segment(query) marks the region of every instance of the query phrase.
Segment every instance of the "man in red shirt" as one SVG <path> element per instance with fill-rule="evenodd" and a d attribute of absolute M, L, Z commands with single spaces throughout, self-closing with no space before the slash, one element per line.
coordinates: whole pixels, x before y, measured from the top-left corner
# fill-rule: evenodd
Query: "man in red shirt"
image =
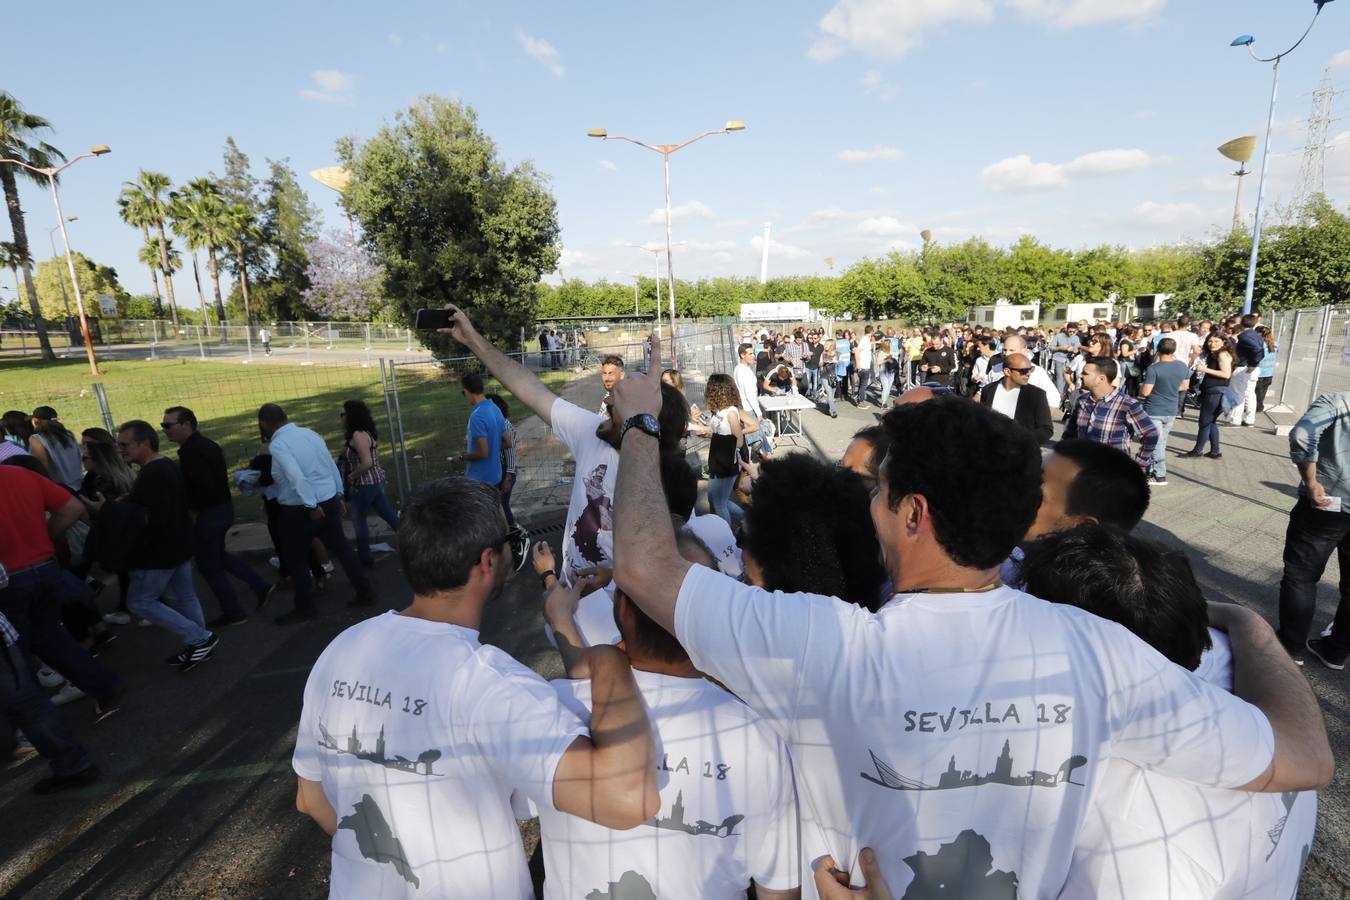
<path fill-rule="evenodd" d="M 19 636 L 18 645 L 25 654 L 34 654 L 96 701 L 96 713 L 100 719 L 114 710 L 119 678 L 91 657 L 63 628 L 60 612 L 63 600 L 78 600 L 89 595 L 89 589 L 81 580 L 57 564 L 52 540 L 66 531 L 83 514 L 83 505 L 62 487 L 29 470 L 11 466 L 0 466 L 0 560 L 9 576 L 9 586 L 0 592 L 0 611 L 9 619 Z"/>

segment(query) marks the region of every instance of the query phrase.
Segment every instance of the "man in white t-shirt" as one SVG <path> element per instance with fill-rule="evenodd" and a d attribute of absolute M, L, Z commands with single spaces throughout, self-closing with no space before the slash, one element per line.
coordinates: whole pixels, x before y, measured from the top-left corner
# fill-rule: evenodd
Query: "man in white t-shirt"
<path fill-rule="evenodd" d="M 895 408 L 882 421 L 894 437 L 870 511 L 897 595 L 876 613 L 826 596 L 768 592 L 687 563 L 677 555 L 655 477 L 657 442 L 640 425 L 661 402 L 655 381 L 629 377 L 616 390 L 615 405 L 625 424 L 616 505 L 616 582 L 648 615 L 678 638 L 695 664 L 740 697 L 783 737 L 793 755 L 802 821 L 803 860 L 829 855 L 851 871 L 863 846 L 875 847 L 885 876 L 897 893 L 1053 897 L 1065 881 L 1075 836 L 1107 759 L 1119 758 L 1196 784 L 1284 792 L 1317 788 L 1329 782 L 1334 766 L 1316 698 L 1267 625 L 1250 620 L 1231 630 L 1238 699 L 1175 666 L 1117 624 L 1001 586 L 996 571 L 1037 513 L 1041 458 L 1034 438 L 1005 417 L 961 398 L 947 397 Z M 914 435 L 943 435 L 943 454 L 909 438 Z M 971 503 L 970 484 L 981 485 L 980 502 Z"/>
<path fill-rule="evenodd" d="M 613 524 L 612 501 L 618 464 L 618 422 L 611 417 L 593 413 L 555 395 L 536 375 L 504 354 L 479 333 L 465 313 L 452 305 L 445 307 L 452 312 L 452 327 L 439 331 L 452 336 L 474 354 L 500 383 L 552 428 L 555 437 L 565 445 L 575 460 L 575 471 L 563 535 L 561 578 L 569 584 L 580 571 L 613 567 Z M 660 414 L 668 449 L 677 446 L 689 419 L 688 403 L 676 388 L 667 385 L 663 390 L 664 405 Z"/>
<path fill-rule="evenodd" d="M 1175 329 L 1166 335 L 1176 342 L 1175 358 L 1179 361 L 1186 363 L 1188 367 L 1193 367 L 1200 352 L 1203 338 L 1191 330 L 1189 316 L 1182 315 L 1177 318 Z"/>
<path fill-rule="evenodd" d="M 1099 900 L 1143 898 L 1186 900 L 1217 897 L 1259 900 L 1294 897 L 1312 843 L 1317 803 L 1316 792 L 1258 793 L 1217 789 L 1191 784 L 1114 759 L 1109 762 L 1095 798 L 1077 838 L 1069 878 L 1060 897 Z M 1185 555 L 1104 525 L 1084 525 L 1029 544 L 1021 569 L 1027 590 L 1054 602 L 1069 604 L 1122 624 L 1173 662 L 1225 691 L 1233 690 L 1233 658 L 1227 634 L 1207 625 L 1207 606 Z M 1221 604 L 1216 619 L 1257 615 L 1240 607 Z"/>
<path fill-rule="evenodd" d="M 342 632 L 319 657 L 307 682 L 292 765 L 300 779 L 296 804 L 332 836 L 332 897 L 395 897 L 532 898 L 533 892 L 510 798 L 516 790 L 542 810 L 562 809 L 615 828 L 632 828 L 655 812 L 654 746 L 631 671 L 622 652 L 610 646 L 590 648 L 583 655 L 599 701 L 587 729 L 537 674 L 477 638 L 484 607 L 497 597 L 514 567 L 509 533 L 496 487 L 461 477 L 432 482 L 413 497 L 401 516 L 399 555 L 415 596 L 409 608 L 367 620 Z"/>
<path fill-rule="evenodd" d="M 539 811 L 545 875 L 544 900 L 569 900 L 595 895 L 614 897 L 611 885 L 622 885 L 622 897 L 657 897 L 741 900 L 753 881 L 758 898 L 797 899 L 801 862 L 798 857 L 797 814 L 790 760 L 785 745 L 753 712 L 723 688 L 701 677 L 678 642 L 641 612 L 621 591 L 614 591 L 612 612 L 656 733 L 661 811 L 634 830 L 618 832 L 548 808 Z M 577 651 L 584 643 L 575 623 L 580 591 L 557 584 L 544 601 L 545 618 L 558 637 L 569 679 L 586 679 L 585 658 Z M 590 680 L 559 680 L 552 683 L 564 706 L 588 722 L 594 695 Z M 678 537 L 681 556 L 697 565 L 715 567 L 708 547 L 686 531 Z"/>

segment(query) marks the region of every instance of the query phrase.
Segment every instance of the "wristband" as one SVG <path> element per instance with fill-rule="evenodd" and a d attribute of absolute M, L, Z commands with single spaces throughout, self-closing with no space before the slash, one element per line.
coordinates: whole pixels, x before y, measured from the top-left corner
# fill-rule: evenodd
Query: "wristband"
<path fill-rule="evenodd" d="M 551 570 L 540 574 L 541 586 L 546 589 L 548 588 L 547 579 L 550 577 L 557 578 L 557 573 Z"/>

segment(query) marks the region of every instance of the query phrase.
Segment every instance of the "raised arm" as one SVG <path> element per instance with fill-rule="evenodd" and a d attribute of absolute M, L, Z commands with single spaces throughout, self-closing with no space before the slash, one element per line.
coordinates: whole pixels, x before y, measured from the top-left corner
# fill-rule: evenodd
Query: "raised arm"
<path fill-rule="evenodd" d="M 451 327 L 437 332 L 450 335 L 480 360 L 488 370 L 503 386 L 528 407 L 547 424 L 551 425 L 551 412 L 556 396 L 539 378 L 519 363 L 509 358 L 478 332 L 466 313 L 453 305 L 447 305 L 446 309 L 451 312 Z"/>
<path fill-rule="evenodd" d="M 591 738 L 577 738 L 559 761 L 554 779 L 553 804 L 560 810 L 614 829 L 631 829 L 659 812 L 660 798 L 655 779 L 654 741 L 645 708 L 626 656 L 617 647 L 606 645 L 588 648 L 584 653 L 591 674 L 592 696 Z"/>
<path fill-rule="evenodd" d="M 1306 679 L 1284 649 L 1268 623 L 1258 614 L 1238 605 L 1210 602 L 1209 607 L 1210 624 L 1228 633 L 1233 657 L 1233 693 L 1260 709 L 1269 720 L 1275 739 L 1275 753 L 1267 770 L 1240 789 L 1257 792 L 1278 792 L 1316 790 L 1326 787 L 1334 773 L 1334 762 L 1320 706 Z"/>
<path fill-rule="evenodd" d="M 615 582 L 646 614 L 674 635 L 676 599 L 690 564 L 679 555 L 667 505 L 659 479 L 660 465 L 657 439 L 636 428 L 629 428 L 622 441 L 614 504 Z M 617 384 L 613 392 L 615 406 L 623 423 L 640 414 L 658 415 L 661 407 L 660 383 L 657 377 L 630 374 Z M 660 343 L 653 339 L 651 372 L 661 372 Z"/>

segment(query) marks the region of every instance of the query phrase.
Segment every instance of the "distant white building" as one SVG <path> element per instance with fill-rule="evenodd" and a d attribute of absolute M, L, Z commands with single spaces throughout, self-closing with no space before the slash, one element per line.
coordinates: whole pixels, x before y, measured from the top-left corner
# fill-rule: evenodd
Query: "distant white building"
<path fill-rule="evenodd" d="M 1073 303 L 1057 306 L 1051 314 L 1050 322 L 1060 324 L 1070 321 L 1076 321 L 1086 320 L 1092 323 L 1099 321 L 1114 321 L 1115 305 L 1108 300 L 1096 303 Z"/>
<path fill-rule="evenodd" d="M 1004 299 L 992 305 L 983 305 L 972 307 L 968 314 L 968 324 L 1000 330 L 1022 326 L 1033 326 L 1039 323 L 1039 304 L 1012 304 Z"/>
<path fill-rule="evenodd" d="M 1137 295 L 1124 305 L 1123 312 L 1125 321 L 1153 321 L 1168 318 L 1167 303 L 1174 295 L 1166 293 Z"/>

